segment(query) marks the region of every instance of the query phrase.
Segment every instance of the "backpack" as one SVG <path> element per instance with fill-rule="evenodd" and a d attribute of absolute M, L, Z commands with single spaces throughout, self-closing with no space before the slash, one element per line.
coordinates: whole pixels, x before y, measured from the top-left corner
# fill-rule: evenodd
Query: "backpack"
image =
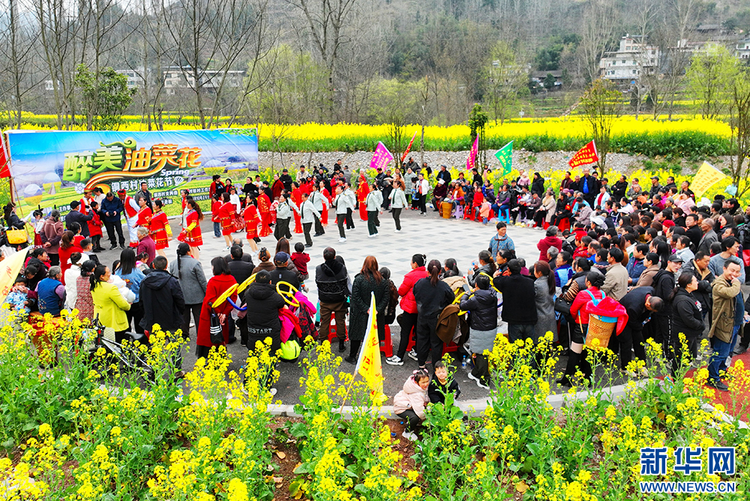
<path fill-rule="evenodd" d="M 450 304 L 442 310 L 438 317 L 436 329 L 436 335 L 446 344 L 453 342 L 458 324 L 458 314 L 461 308 L 456 304 Z"/>

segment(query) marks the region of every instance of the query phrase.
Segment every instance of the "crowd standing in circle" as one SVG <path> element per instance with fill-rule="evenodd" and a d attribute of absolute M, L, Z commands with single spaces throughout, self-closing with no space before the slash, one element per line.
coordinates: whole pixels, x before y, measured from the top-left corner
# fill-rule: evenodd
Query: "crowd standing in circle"
<path fill-rule="evenodd" d="M 403 171 L 379 170 L 371 181 L 362 172 L 352 190 L 353 175 L 338 162 L 330 173 L 323 165 L 308 172 L 301 167 L 294 180 L 286 169 L 270 183 L 249 177 L 241 189 L 215 175 L 210 188 L 214 238 L 224 238 L 227 255 L 213 257 L 208 281 L 200 263 L 202 210 L 186 189 L 182 194 L 182 217 L 175 257 L 168 257 L 173 237 L 161 200 L 152 198 L 145 183 L 135 196 L 92 191 L 72 202 L 65 218 L 55 209 L 45 218 L 35 213 L 35 244 L 9 297 L 23 309 L 58 315 L 63 308 L 77 308 L 82 319 L 96 317 L 121 340 L 127 330 L 150 333 L 157 316 L 160 324 L 186 333 L 195 325 L 197 356 L 206 357 L 213 346 L 235 342 L 238 329 L 241 343 L 251 350 L 255 341 L 271 337 L 273 347 L 281 346 L 281 317 L 290 313 L 275 285 L 281 281 L 301 290 L 314 283 L 319 297 L 320 324 L 314 325 L 296 309 L 301 324 L 321 340 L 337 338 L 339 352 L 344 352 L 349 338 L 348 363 L 356 363 L 366 331 L 371 294 L 375 294 L 379 340 L 385 342 L 385 326 L 397 321 L 402 333 L 387 364 L 401 366 L 413 358 L 418 372 L 405 386 L 396 406 L 410 421 L 422 417 L 431 366 L 435 375 L 445 347 L 437 322 L 453 303 L 472 313 L 458 350 L 471 358 L 470 378 L 483 388 L 490 386 L 487 351 L 492 349 L 500 318 L 507 324 L 509 340 L 539 341 L 548 331 L 565 351 L 566 369 L 558 383 L 567 387 L 592 378 L 592 366 L 584 346 L 590 321 L 588 305 L 611 297 L 629 315 L 622 333 L 612 336 L 608 348 L 619 355 L 620 369 L 632 377 L 648 375 L 644 365 L 647 339 L 657 343 L 674 371 L 700 358 L 700 340 L 710 339 L 709 385 L 727 392 L 723 377 L 733 355 L 747 351 L 750 334 L 744 329 L 750 308 L 741 291 L 750 263 L 749 209 L 743 213 L 737 200 L 717 195 L 709 205 L 698 204 L 687 180 L 678 187 L 672 177 L 653 177 L 648 189 L 623 175 L 613 186 L 586 167 L 580 177 L 567 173 L 560 186 L 548 187 L 540 173 L 503 181 L 498 190 L 475 169 L 454 179 L 444 165 L 436 172 L 433 190 L 428 181 L 432 172 L 412 162 Z M 496 221 L 494 233 L 463 275 L 453 257 L 441 262 L 418 253 L 411 257 L 411 269 L 399 285 L 390 281 L 390 271 L 378 265 L 377 256 L 367 256 L 352 280 L 341 254 L 329 246 L 322 251 L 322 261 L 308 271 L 309 251 L 334 216 L 342 244 L 353 227 L 357 207 L 372 239 L 382 234 L 381 213 L 391 211 L 395 232 L 402 231 L 400 216 L 405 209 L 427 213 L 427 201 L 444 217 L 456 217 L 488 224 Z M 507 230 L 511 224 L 539 229 L 538 256 L 520 256 Z M 253 275 L 255 283 L 229 299 L 248 308 L 240 315 L 232 315 L 232 303 L 212 304 L 232 285 L 244 282 Z M 109 266 L 97 260 L 105 226 L 112 248 L 121 248 L 120 258 Z M 278 242 L 274 251 L 256 245 L 272 233 Z M 17 224 L 13 206 L 5 207 L 6 222 Z M 245 232 L 251 252 L 245 253 L 238 232 Z M 121 217 L 126 220 L 130 245 L 125 245 Z M 211 326 L 218 321 L 221 342 L 211 335 Z M 293 233 L 305 235 L 291 250 Z M 451 385 L 440 376 L 435 384 Z"/>

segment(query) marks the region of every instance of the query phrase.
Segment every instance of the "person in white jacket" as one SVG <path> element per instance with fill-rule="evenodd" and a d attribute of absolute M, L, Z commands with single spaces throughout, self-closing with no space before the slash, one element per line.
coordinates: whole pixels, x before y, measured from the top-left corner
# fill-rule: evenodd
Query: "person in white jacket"
<path fill-rule="evenodd" d="M 396 227 L 396 232 L 401 232 L 400 216 L 402 211 L 407 205 L 407 200 L 405 192 L 405 182 L 401 179 L 397 179 L 393 181 L 393 189 L 389 195 L 391 202 L 391 211 Z"/>
<path fill-rule="evenodd" d="M 71 266 L 65 271 L 64 276 L 66 295 L 66 300 L 65 305 L 68 310 L 71 311 L 75 308 L 77 297 L 77 278 L 81 275 L 82 253 L 74 252 L 69 259 Z"/>
<path fill-rule="evenodd" d="M 353 206 L 350 204 L 350 199 L 340 185 L 336 189 L 336 196 L 334 199 L 333 204 L 336 210 L 337 224 L 340 236 L 339 242 L 346 242 L 346 236 L 344 228 L 344 225 L 348 217 L 349 211 Z"/>
<path fill-rule="evenodd" d="M 305 247 L 312 247 L 313 242 L 310 233 L 310 231 L 315 221 L 320 219 L 320 214 L 313 204 L 309 199 L 309 195 L 306 193 L 302 193 L 302 201 L 299 208 L 299 211 L 306 242 Z"/>
<path fill-rule="evenodd" d="M 319 191 L 319 186 L 313 182 L 313 190 L 310 194 L 309 199 L 312 203 L 317 211 L 322 214 L 324 206 L 329 207 L 328 199 Z M 317 237 L 326 234 L 320 217 L 316 217 L 315 222 L 315 232 L 314 236 Z"/>
<path fill-rule="evenodd" d="M 427 404 L 429 403 L 428 390 L 430 378 L 426 370 L 421 369 L 414 372 L 414 374 L 405 382 L 402 390 L 394 396 L 393 403 L 393 409 L 396 414 L 407 422 L 403 437 L 409 440 L 414 441 L 418 438 L 415 432 L 426 417 L 425 410 Z"/>
<path fill-rule="evenodd" d="M 383 201 L 383 197 L 382 193 L 378 188 L 377 183 L 373 183 L 371 186 L 371 190 L 368 194 L 365 200 L 368 217 L 368 227 L 369 237 L 372 238 L 378 234 L 377 227 L 380 223 L 379 222 L 378 215 L 380 214 Z"/>
<path fill-rule="evenodd" d="M 353 229 L 355 228 L 352 215 L 354 210 L 357 206 L 357 196 L 351 188 L 351 183 L 347 182 L 344 189 L 344 195 L 348 198 L 350 206 L 347 212 L 346 221 L 346 225 L 347 229 Z"/>

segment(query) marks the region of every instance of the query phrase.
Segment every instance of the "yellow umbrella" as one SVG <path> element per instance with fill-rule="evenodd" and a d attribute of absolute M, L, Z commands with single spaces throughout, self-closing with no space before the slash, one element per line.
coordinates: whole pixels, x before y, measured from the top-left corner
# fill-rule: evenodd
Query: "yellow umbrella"
<path fill-rule="evenodd" d="M 2 304 L 12 288 L 19 273 L 23 266 L 26 256 L 31 248 L 30 246 L 17 252 L 16 253 L 0 262 L 0 304 Z"/>

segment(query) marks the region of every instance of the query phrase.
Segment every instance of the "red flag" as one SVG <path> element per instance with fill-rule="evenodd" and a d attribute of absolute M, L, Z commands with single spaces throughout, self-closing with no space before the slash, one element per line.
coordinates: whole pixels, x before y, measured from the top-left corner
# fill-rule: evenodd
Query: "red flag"
<path fill-rule="evenodd" d="M 401 158 L 401 164 L 407 156 L 412 146 L 416 136 L 416 130 L 407 148 Z"/>
<path fill-rule="evenodd" d="M 599 159 L 594 141 L 593 140 L 581 148 L 569 161 L 570 168 L 574 168 L 583 165 L 591 164 L 597 162 Z"/>
<path fill-rule="evenodd" d="M 7 155 L 3 137 L 0 133 L 0 178 L 6 178 L 11 176 L 9 169 L 9 156 Z"/>
<path fill-rule="evenodd" d="M 470 151 L 470 155 L 467 159 L 466 167 L 467 165 L 467 170 L 470 170 L 475 167 L 475 163 L 476 157 L 478 153 L 478 143 L 479 135 L 477 135 Z"/>

